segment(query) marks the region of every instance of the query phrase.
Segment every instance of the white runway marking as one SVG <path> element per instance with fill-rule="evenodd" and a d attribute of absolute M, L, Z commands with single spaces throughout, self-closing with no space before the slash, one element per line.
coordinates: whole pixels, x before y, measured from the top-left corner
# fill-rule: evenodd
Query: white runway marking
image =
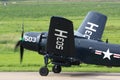
<path fill-rule="evenodd" d="M 59 74 L 55 74 L 51 72 L 50 72 L 48 76 L 44 77 L 39 75 L 39 73 L 37 72 L 0 72 L 0 80 L 120 80 L 120 73 L 103 73 L 89 72 L 63 72 Z"/>

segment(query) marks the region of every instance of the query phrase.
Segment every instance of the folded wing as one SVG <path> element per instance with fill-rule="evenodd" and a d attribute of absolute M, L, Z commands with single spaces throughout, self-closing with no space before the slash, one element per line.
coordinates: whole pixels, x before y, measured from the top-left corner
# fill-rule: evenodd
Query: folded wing
<path fill-rule="evenodd" d="M 105 26 L 107 20 L 107 16 L 106 16 L 102 14 L 97 12 L 92 12 L 92 11 L 88 13 L 80 27 L 78 29 L 76 33 L 77 36 L 81 36 L 85 37 L 89 39 L 97 40 L 101 40 L 102 36 Z"/>
<path fill-rule="evenodd" d="M 71 21 L 67 19 L 61 17 L 57 17 L 53 16 L 51 19 L 50 24 L 48 35 L 47 44 L 47 51 L 48 53 L 60 56 L 69 57 L 73 57 L 74 55 L 74 50 L 75 49 L 74 45 L 75 47 L 74 42 L 73 27 L 73 25 Z"/>

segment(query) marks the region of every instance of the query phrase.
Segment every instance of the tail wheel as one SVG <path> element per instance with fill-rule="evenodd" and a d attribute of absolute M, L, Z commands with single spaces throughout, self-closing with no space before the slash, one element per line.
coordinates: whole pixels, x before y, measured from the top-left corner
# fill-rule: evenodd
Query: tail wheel
<path fill-rule="evenodd" d="M 46 67 L 42 67 L 41 69 L 40 67 L 39 74 L 42 76 L 47 76 L 49 72 L 48 68 Z"/>
<path fill-rule="evenodd" d="M 61 66 L 57 65 L 54 65 L 52 69 L 53 72 L 56 73 L 60 73 L 62 69 L 61 70 Z"/>

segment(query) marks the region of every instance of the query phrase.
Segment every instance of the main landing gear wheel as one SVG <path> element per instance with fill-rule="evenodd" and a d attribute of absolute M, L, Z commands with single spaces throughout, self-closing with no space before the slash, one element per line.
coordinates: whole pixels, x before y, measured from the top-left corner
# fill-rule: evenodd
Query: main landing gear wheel
<path fill-rule="evenodd" d="M 49 73 L 49 71 L 47 67 L 48 63 L 49 55 L 46 54 L 44 57 L 44 61 L 45 65 L 44 67 L 40 68 L 39 73 L 41 76 L 47 76 Z"/>
<path fill-rule="evenodd" d="M 61 66 L 57 65 L 54 65 L 52 69 L 53 72 L 56 73 L 60 73 L 61 71 Z"/>
<path fill-rule="evenodd" d="M 41 69 L 40 67 L 39 74 L 42 76 L 47 76 L 49 72 L 48 68 L 46 67 L 42 67 Z"/>

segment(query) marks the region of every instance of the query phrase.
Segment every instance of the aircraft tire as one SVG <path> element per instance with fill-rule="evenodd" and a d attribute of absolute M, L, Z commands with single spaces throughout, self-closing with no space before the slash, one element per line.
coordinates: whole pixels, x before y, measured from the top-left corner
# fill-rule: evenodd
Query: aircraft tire
<path fill-rule="evenodd" d="M 41 69 L 40 67 L 39 74 L 42 76 L 47 76 L 49 73 L 49 71 L 47 67 L 42 67 Z"/>
<path fill-rule="evenodd" d="M 61 70 L 61 66 L 57 65 L 54 65 L 52 69 L 53 72 L 56 73 L 60 73 L 62 69 Z"/>

